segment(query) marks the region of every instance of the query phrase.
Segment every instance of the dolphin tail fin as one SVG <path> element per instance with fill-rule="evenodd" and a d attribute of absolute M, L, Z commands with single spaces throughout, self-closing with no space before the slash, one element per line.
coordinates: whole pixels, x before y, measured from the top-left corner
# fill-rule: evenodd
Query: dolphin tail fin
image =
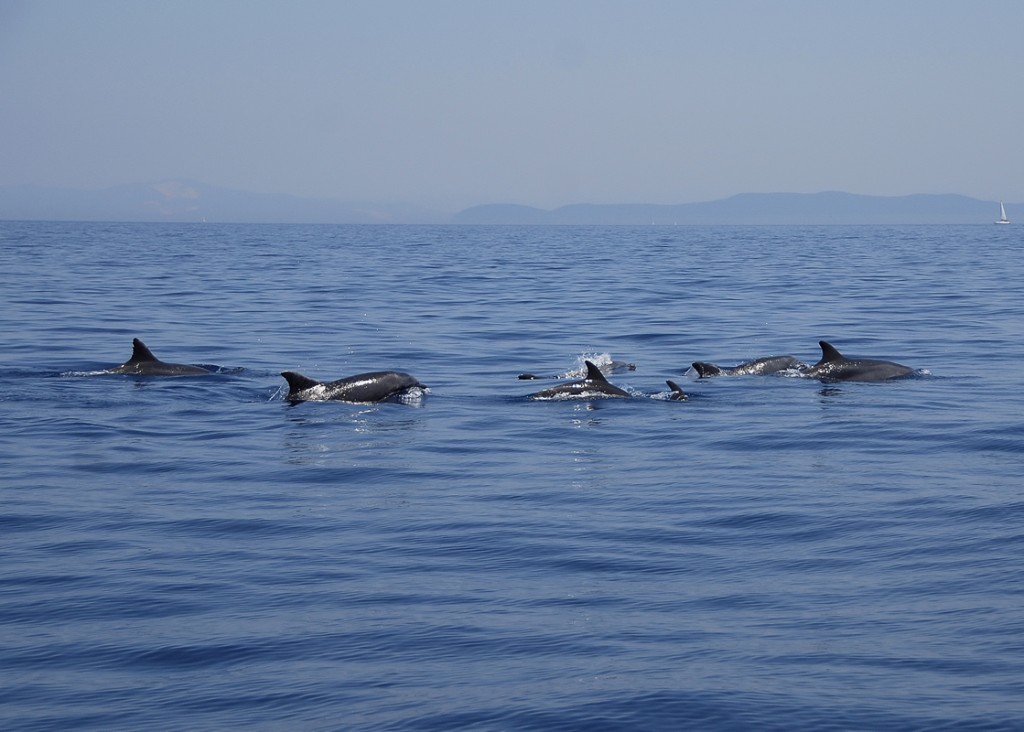
<path fill-rule="evenodd" d="M 667 380 L 666 382 L 672 392 L 670 399 L 679 401 L 686 400 L 687 396 L 685 393 L 677 383 L 671 380 Z"/>
<path fill-rule="evenodd" d="M 586 380 L 602 383 L 609 383 L 600 368 L 590 361 L 585 359 L 585 364 L 587 371 Z"/>
<path fill-rule="evenodd" d="M 692 367 L 697 371 L 700 378 L 716 376 L 721 375 L 722 371 L 720 367 L 712 363 L 704 362 L 693 362 Z"/>
<path fill-rule="evenodd" d="M 131 364 L 145 362 L 154 362 L 158 360 L 146 345 L 139 338 L 133 338 L 133 352 L 131 357 L 127 363 Z"/>
<path fill-rule="evenodd" d="M 829 343 L 823 340 L 818 342 L 822 352 L 822 357 L 821 362 L 833 362 L 840 361 L 844 359 L 843 355 L 833 346 Z"/>
<path fill-rule="evenodd" d="M 280 374 L 287 382 L 289 386 L 289 395 L 316 386 L 320 383 L 310 378 L 298 373 L 289 371 L 285 371 Z"/>

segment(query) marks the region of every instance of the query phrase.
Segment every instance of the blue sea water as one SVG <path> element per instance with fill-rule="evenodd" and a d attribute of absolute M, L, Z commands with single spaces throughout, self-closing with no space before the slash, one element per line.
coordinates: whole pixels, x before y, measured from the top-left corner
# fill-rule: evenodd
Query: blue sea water
<path fill-rule="evenodd" d="M 1024 237 L 1022 227 L 454 227 L 189 225 L 1 222 L 0 238 L 0 726 L 5 730 L 221 729 L 272 730 L 986 730 L 1024 728 Z M 885 383 L 825 383 L 792 375 L 695 379 L 692 360 L 730 364 L 773 353 L 817 361 L 821 338 L 848 354 L 896 360 L 920 370 L 911 378 Z M 279 372 L 288 369 L 326 380 L 383 368 L 407 370 L 431 388 L 416 404 L 287 403 Z M 637 370 L 610 376 L 633 400 L 533 401 L 526 395 L 553 382 L 519 382 L 518 373 L 564 374 L 588 358 L 634 361 Z M 214 375 L 163 379 L 96 374 L 128 359 L 135 336 L 166 361 L 209 365 Z M 690 399 L 668 402 L 666 378 L 680 382 Z"/>

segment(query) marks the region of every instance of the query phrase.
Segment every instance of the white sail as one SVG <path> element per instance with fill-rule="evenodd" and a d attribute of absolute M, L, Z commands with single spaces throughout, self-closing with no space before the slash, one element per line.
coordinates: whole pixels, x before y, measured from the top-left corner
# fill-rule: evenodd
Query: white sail
<path fill-rule="evenodd" d="M 1005 208 L 1002 201 L 1000 201 L 1000 219 L 995 223 L 1002 224 L 1009 224 L 1010 222 L 1006 215 Z"/>

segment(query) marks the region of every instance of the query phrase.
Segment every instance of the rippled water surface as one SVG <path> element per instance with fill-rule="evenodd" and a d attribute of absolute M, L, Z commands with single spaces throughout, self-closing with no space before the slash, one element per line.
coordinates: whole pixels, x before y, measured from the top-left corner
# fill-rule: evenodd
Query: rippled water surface
<path fill-rule="evenodd" d="M 1024 227 L 362 227 L 0 223 L 0 725 L 3 729 L 720 730 L 745 729 L 1021 729 L 1024 715 Z M 774 353 L 816 362 L 821 338 L 850 354 L 895 360 L 919 370 L 894 382 L 828 384 L 795 375 L 695 379 L 692 360 L 730 364 Z M 408 371 L 431 388 L 416 404 L 287 403 L 281 370 L 328 380 L 385 367 Z M 610 376 L 632 399 L 533 401 L 527 395 L 554 382 L 517 380 L 521 371 L 556 376 L 580 368 L 583 358 L 633 361 L 637 369 Z M 135 336 L 166 361 L 207 365 L 213 375 L 160 379 L 95 373 L 127 360 Z M 666 378 L 679 382 L 690 399 L 669 402 Z"/>

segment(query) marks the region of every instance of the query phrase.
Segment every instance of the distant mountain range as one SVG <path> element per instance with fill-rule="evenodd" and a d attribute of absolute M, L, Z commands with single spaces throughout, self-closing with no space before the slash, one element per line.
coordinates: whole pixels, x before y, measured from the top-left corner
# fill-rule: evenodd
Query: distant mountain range
<path fill-rule="evenodd" d="M 715 201 L 671 205 L 629 204 L 594 205 L 576 204 L 549 210 L 513 205 L 483 205 L 464 210 L 453 217 L 453 222 L 468 224 L 541 224 L 698 225 L 829 224 L 954 224 L 991 223 L 999 216 L 998 203 L 957 195 L 920 194 L 896 197 L 869 196 L 837 192 L 824 192 L 813 194 L 787 193 L 746 193 Z M 1008 205 L 1010 219 L 1016 206 Z"/>
<path fill-rule="evenodd" d="M 746 193 L 715 201 L 669 205 L 639 204 L 573 204 L 550 210 L 511 204 L 492 204 L 473 207 L 451 215 L 398 204 L 368 204 L 231 190 L 186 180 L 171 181 L 90 191 L 31 186 L 0 187 L 0 220 L 144 221 L 259 223 L 342 223 L 543 225 L 548 224 L 600 225 L 845 224 L 964 224 L 993 222 L 998 214 L 998 203 L 963 196 L 922 194 L 894 197 L 870 196 L 838 192 L 808 193 Z M 1007 205 L 1011 220 L 1019 204 Z"/>

